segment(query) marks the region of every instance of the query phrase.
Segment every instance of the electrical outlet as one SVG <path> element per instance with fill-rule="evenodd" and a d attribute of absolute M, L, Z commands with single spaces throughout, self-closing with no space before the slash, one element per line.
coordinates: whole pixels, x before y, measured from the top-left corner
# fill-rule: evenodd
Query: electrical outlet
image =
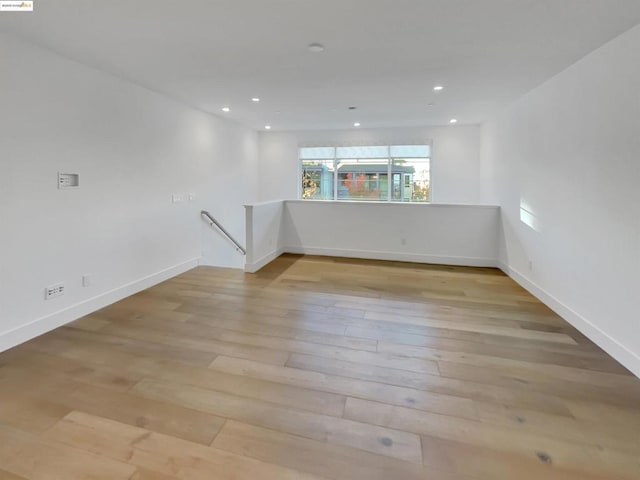
<path fill-rule="evenodd" d="M 86 288 L 86 287 L 90 287 L 92 283 L 92 278 L 90 274 L 86 274 L 82 276 L 82 286 Z"/>
<path fill-rule="evenodd" d="M 65 287 L 64 284 L 60 283 L 55 285 L 49 286 L 45 288 L 45 300 L 47 300 L 64 295 L 65 291 Z"/>
<path fill-rule="evenodd" d="M 79 174 L 62 173 L 58 172 L 58 188 L 60 189 L 75 188 L 79 187 Z"/>

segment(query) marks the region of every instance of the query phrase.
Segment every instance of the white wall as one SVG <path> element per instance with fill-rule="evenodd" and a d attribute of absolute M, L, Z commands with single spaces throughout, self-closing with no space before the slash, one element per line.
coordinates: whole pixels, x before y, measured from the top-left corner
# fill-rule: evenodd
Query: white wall
<path fill-rule="evenodd" d="M 483 200 L 501 205 L 503 230 L 499 257 L 514 277 L 640 377 L 640 279 L 640 60 L 640 25 L 602 47 L 518 101 L 482 128 L 482 156 Z"/>
<path fill-rule="evenodd" d="M 284 252 L 284 201 L 272 201 L 246 205 L 246 252 L 245 271 L 253 273 L 272 261 Z"/>
<path fill-rule="evenodd" d="M 288 252 L 415 262 L 475 266 L 495 266 L 497 258 L 497 244 L 499 208 L 490 206 L 454 205 L 428 205 L 395 203 L 336 202 L 299 200 L 285 202 L 284 245 Z"/>
<path fill-rule="evenodd" d="M 268 202 L 247 206 L 247 225 L 248 239 L 246 271 L 254 272 L 284 252 L 347 257 L 472 266 L 496 266 L 498 249 L 499 207 L 489 206 L 416 204 L 373 202 L 288 200 Z"/>
<path fill-rule="evenodd" d="M 244 203 L 257 200 L 257 133 L 243 127 L 194 110 L 152 92 L 19 41 L 8 35 L 0 35 L 0 165 L 2 172 L 0 211 L 0 351 L 196 264 L 205 248 L 205 262 L 241 268 L 244 259 L 221 236 L 209 229 L 199 216 L 200 208 L 211 210 L 236 237 L 244 238 Z M 77 190 L 57 190 L 57 171 L 79 173 L 81 185 Z M 63 297 L 44 301 L 45 286 L 64 281 L 67 291 Z M 171 204 L 171 194 L 195 194 L 195 201 Z M 80 276 L 91 273 L 93 285 L 83 289 Z"/>
<path fill-rule="evenodd" d="M 280 199 L 298 199 L 298 149 L 300 144 L 348 144 L 353 145 L 407 143 L 417 143 L 431 141 L 433 145 L 431 168 L 432 184 L 432 199 L 434 203 L 477 204 L 480 200 L 480 126 L 449 126 L 441 127 L 333 130 L 327 131 L 273 132 L 262 132 L 259 136 L 260 164 L 260 200 L 265 201 Z"/>

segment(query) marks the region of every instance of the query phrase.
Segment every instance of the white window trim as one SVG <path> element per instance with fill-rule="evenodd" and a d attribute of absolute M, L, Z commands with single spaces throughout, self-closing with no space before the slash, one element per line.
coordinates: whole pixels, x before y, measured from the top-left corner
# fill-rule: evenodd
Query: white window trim
<path fill-rule="evenodd" d="M 386 203 L 403 203 L 426 204 L 434 203 L 434 194 L 432 170 L 433 160 L 433 143 L 431 140 L 425 141 L 414 141 L 404 142 L 375 142 L 337 143 L 328 142 L 308 143 L 298 144 L 298 152 L 297 199 L 302 200 L 302 166 L 302 159 L 300 157 L 300 150 L 303 148 L 333 148 L 334 151 L 333 158 L 321 159 L 325 161 L 333 160 L 334 171 L 333 178 L 333 199 L 318 199 L 315 201 L 348 201 L 366 203 L 371 203 L 375 201 L 371 200 L 342 200 L 338 199 L 338 174 L 337 170 L 338 160 L 336 150 L 341 147 L 378 146 L 383 146 L 387 148 L 387 182 L 388 184 L 386 200 L 376 200 L 377 202 Z M 429 201 L 425 202 L 407 202 L 395 201 L 392 199 L 393 187 L 392 170 L 394 158 L 391 157 L 391 147 L 399 145 L 421 145 L 429 147 L 429 167 Z M 418 158 L 426 158 L 424 157 L 415 157 Z"/>

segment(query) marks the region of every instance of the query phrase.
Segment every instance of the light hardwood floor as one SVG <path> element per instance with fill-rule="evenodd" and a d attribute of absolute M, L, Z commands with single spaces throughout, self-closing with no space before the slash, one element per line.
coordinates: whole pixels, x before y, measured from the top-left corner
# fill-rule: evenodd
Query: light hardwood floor
<path fill-rule="evenodd" d="M 0 479 L 125 479 L 148 480 L 274 479 L 603 480 L 640 479 L 640 381 L 546 307 L 497 270 L 284 255 L 253 276 L 236 270 L 200 267 L 0 355 Z"/>

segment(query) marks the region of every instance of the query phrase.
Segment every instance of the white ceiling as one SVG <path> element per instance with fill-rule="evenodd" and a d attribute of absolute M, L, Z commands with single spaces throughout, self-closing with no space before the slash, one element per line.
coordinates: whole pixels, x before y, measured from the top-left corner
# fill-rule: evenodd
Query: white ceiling
<path fill-rule="evenodd" d="M 474 124 L 518 98 L 596 48 L 640 22 L 640 0 L 150 0 L 35 0 L 35 13 L 0 13 L 0 30 L 9 31 L 46 48 L 167 95 L 199 109 L 233 119 L 259 130 L 269 123 L 274 130 L 348 128 L 357 120 L 365 127 L 443 125 L 455 116 L 461 124 Z M 310 53 L 306 46 L 315 41 L 327 46 L 323 53 Z M 441 94 L 432 92 L 435 84 L 447 86 Z M 255 95 L 262 99 L 257 105 L 250 100 Z M 228 114 L 220 112 L 223 106 L 232 108 Z M 346 110 L 351 105 L 359 107 L 355 112 Z"/>

